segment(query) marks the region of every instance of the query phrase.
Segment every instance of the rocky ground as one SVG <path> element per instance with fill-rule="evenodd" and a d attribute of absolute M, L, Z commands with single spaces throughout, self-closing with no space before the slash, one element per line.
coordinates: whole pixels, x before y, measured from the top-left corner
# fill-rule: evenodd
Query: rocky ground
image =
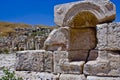
<path fill-rule="evenodd" d="M 6 67 L 11 70 L 14 70 L 15 60 L 15 53 L 11 54 L 0 54 L 0 78 L 3 74 L 3 71 L 2 71 L 4 67 Z"/>

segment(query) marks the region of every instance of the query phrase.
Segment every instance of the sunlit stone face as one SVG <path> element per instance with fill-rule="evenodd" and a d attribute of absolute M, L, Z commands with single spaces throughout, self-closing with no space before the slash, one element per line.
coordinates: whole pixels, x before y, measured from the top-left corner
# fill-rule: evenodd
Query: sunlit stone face
<path fill-rule="evenodd" d="M 98 21 L 95 15 L 88 11 L 84 11 L 79 13 L 71 20 L 69 25 L 73 28 L 77 28 L 88 27 L 95 27 L 98 22 Z"/>

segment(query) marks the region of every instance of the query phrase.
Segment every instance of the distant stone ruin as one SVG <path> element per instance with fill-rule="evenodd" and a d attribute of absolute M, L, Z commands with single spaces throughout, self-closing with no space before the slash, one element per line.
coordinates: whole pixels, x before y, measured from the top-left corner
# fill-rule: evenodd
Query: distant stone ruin
<path fill-rule="evenodd" d="M 16 53 L 17 58 L 16 63 L 16 70 L 21 71 L 30 71 L 43 72 L 47 72 L 49 73 L 44 73 L 44 75 L 39 76 L 41 80 L 120 80 L 120 23 L 112 22 L 115 18 L 116 14 L 116 9 L 114 4 L 108 0 L 83 0 L 85 1 L 80 1 L 64 4 L 56 5 L 54 9 L 54 13 L 55 21 L 56 25 L 60 27 L 60 28 L 53 30 L 48 37 L 44 43 L 44 49 L 46 50 L 35 50 L 21 51 Z"/>

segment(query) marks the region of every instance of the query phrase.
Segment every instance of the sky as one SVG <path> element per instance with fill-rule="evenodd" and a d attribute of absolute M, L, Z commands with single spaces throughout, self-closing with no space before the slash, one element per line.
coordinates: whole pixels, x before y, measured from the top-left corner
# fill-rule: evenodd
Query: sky
<path fill-rule="evenodd" d="M 67 2 L 79 1 L 77 0 L 0 0 L 0 21 L 5 22 L 10 22 L 21 23 L 25 23 L 33 25 L 38 24 L 50 26 L 54 26 L 55 25 L 54 20 L 54 6 L 58 4 L 69 3 Z M 116 4 L 117 13 L 116 20 L 114 21 L 119 22 L 120 22 L 120 0 L 110 0 L 115 4 Z"/>

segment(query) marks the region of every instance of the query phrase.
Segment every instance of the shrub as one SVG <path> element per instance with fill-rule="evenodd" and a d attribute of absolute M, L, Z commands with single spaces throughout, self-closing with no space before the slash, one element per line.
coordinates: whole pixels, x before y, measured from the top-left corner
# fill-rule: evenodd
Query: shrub
<path fill-rule="evenodd" d="M 4 51 L 5 54 L 8 54 L 9 52 L 9 50 L 5 48 Z"/>
<path fill-rule="evenodd" d="M 0 79 L 1 80 L 24 80 L 20 77 L 17 77 L 19 78 L 15 77 L 15 72 L 13 71 L 14 72 L 10 72 L 7 68 L 6 70 L 4 67 L 3 72 L 5 75 L 1 78 Z"/>

